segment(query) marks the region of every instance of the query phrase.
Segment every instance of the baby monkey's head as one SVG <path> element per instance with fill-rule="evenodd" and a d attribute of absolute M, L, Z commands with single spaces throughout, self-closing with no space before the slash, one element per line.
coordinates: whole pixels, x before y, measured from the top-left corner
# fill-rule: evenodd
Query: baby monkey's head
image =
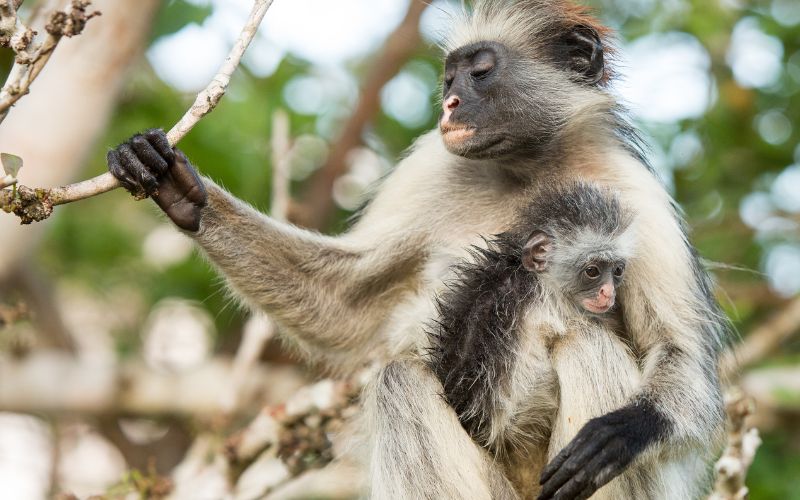
<path fill-rule="evenodd" d="M 539 195 L 525 214 L 526 219 L 521 226 L 528 230 L 519 234 L 522 246 L 521 261 L 526 270 L 536 273 L 546 292 L 558 293 L 581 309 L 593 314 L 604 314 L 613 308 L 634 246 L 631 214 L 624 210 L 615 193 L 588 183 L 576 183 L 560 186 Z"/>
<path fill-rule="evenodd" d="M 608 251 L 592 252 L 576 255 L 575 248 L 560 248 L 553 236 L 541 230 L 535 230 L 523 247 L 522 262 L 525 269 L 540 274 L 546 283 L 557 288 L 579 307 L 591 313 L 602 314 L 610 310 L 615 304 L 617 289 L 622 282 L 627 259 L 621 253 L 617 254 Z"/>

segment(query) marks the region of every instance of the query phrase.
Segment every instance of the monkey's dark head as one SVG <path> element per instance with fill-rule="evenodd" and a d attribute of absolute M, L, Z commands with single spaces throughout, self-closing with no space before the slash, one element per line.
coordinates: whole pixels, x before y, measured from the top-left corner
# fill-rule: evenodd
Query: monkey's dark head
<path fill-rule="evenodd" d="M 610 97 L 602 90 L 609 77 L 604 56 L 608 51 L 605 40 L 607 31 L 581 9 L 566 1 L 552 0 L 487 0 L 478 2 L 471 16 L 455 28 L 447 43 L 449 51 L 445 61 L 442 112 L 439 124 L 444 142 L 450 152 L 468 158 L 486 158 L 531 157 L 545 150 L 563 127 L 587 109 L 608 106 Z"/>

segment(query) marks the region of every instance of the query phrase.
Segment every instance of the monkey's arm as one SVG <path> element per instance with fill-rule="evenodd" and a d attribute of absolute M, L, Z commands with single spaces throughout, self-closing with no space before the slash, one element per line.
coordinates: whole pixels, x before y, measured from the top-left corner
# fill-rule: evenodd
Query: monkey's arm
<path fill-rule="evenodd" d="M 151 196 L 174 222 L 196 240 L 214 265 L 224 274 L 234 291 L 249 305 L 267 310 L 295 337 L 301 347 L 330 360 L 340 354 L 366 354 L 372 346 L 369 342 L 400 294 L 410 289 L 424 258 L 421 243 L 408 235 L 388 234 L 374 242 L 368 238 L 330 238 L 273 220 L 240 201 L 207 179 L 201 181 L 183 154 L 170 148 L 162 131 L 153 130 L 137 136 L 109 153 L 109 168 L 131 192 Z"/>

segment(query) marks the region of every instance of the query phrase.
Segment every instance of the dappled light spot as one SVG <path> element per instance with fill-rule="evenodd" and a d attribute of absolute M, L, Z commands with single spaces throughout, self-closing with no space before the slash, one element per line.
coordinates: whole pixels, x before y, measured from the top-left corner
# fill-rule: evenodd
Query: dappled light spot
<path fill-rule="evenodd" d="M 792 131 L 792 124 L 783 112 L 776 110 L 770 110 L 755 116 L 755 122 L 756 128 L 763 140 L 768 143 L 774 145 L 779 145 L 784 143 L 791 137 Z"/>
<path fill-rule="evenodd" d="M 648 121 L 667 123 L 689 118 L 696 118 L 702 116 L 710 105 L 712 95 L 711 91 L 710 58 L 706 50 L 696 38 L 686 33 L 671 32 L 661 34 L 647 35 L 636 40 L 623 51 L 620 67 L 621 78 L 615 83 L 614 87 L 631 107 L 636 116 Z"/>
<path fill-rule="evenodd" d="M 739 21 L 734 28 L 727 57 L 727 61 L 733 71 L 736 80 L 741 86 L 759 88 L 768 87 L 775 84 L 779 79 L 782 69 L 783 46 L 780 40 L 763 32 L 757 19 L 752 17 L 748 17 Z"/>
<path fill-rule="evenodd" d="M 766 262 L 766 268 L 771 286 L 777 292 L 783 296 L 790 297 L 800 292 L 800 246 L 789 244 L 782 244 L 776 246 L 769 251 Z"/>

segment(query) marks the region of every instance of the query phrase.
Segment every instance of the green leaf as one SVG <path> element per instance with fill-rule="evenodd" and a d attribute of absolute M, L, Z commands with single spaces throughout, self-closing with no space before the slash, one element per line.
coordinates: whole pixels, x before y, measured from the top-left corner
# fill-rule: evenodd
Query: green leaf
<path fill-rule="evenodd" d="M 23 166 L 23 161 L 21 157 L 8 153 L 0 153 L 0 163 L 2 163 L 2 166 L 5 173 L 12 176 L 12 177 L 16 177 L 18 172 Z"/>
<path fill-rule="evenodd" d="M 177 32 L 185 26 L 194 23 L 200 25 L 211 14 L 213 10 L 211 6 L 195 5 L 184 0 L 173 0 L 164 3 L 160 13 L 157 17 L 151 34 L 152 40 Z"/>

